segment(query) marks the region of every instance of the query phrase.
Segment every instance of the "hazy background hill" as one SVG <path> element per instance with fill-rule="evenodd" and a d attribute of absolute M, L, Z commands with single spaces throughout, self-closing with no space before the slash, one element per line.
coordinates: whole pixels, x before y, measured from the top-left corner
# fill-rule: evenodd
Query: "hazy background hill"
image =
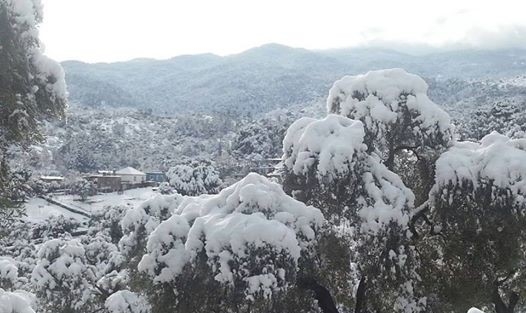
<path fill-rule="evenodd" d="M 76 61 L 63 62 L 70 94 L 70 101 L 93 107 L 102 106 L 150 109 L 155 113 L 166 114 L 193 113 L 225 113 L 234 116 L 250 116 L 280 108 L 322 101 L 334 81 L 347 74 L 356 74 L 376 69 L 400 67 L 424 77 L 438 89 L 455 84 L 468 85 L 475 81 L 511 79 L 526 72 L 526 50 L 466 51 L 444 52 L 421 55 L 412 55 L 391 50 L 375 48 L 347 49 L 316 51 L 294 48 L 276 44 L 269 44 L 237 54 L 223 57 L 211 54 L 181 56 L 166 60 L 138 59 L 126 62 L 89 64 Z M 435 98 L 438 103 L 452 96 L 448 90 L 441 98 Z M 455 86 L 461 92 L 463 87 Z"/>

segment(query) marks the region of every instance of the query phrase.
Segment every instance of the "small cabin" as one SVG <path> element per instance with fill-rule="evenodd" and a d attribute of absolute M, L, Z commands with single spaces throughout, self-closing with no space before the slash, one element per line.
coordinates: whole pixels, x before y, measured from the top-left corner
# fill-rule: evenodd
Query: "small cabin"
<path fill-rule="evenodd" d="M 107 192 L 113 192 L 121 190 L 121 177 L 116 175 L 94 174 L 96 175 L 91 175 L 84 177 L 89 181 L 90 181 L 94 183 L 98 191 Z"/>
<path fill-rule="evenodd" d="M 151 182 L 161 183 L 167 181 L 167 179 L 166 175 L 162 172 L 147 172 L 146 175 L 146 181 Z"/>
<path fill-rule="evenodd" d="M 146 174 L 134 168 L 130 167 L 127 167 L 122 169 L 115 172 L 115 176 L 120 176 L 122 184 L 129 185 L 142 184 L 146 182 Z"/>

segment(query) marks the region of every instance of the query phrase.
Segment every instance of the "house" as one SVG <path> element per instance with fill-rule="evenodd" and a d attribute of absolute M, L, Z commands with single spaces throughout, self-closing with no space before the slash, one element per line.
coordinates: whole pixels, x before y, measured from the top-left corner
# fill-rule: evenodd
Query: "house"
<path fill-rule="evenodd" d="M 124 185 L 131 185 L 142 184 L 146 182 L 146 174 L 134 168 L 131 167 L 127 167 L 122 169 L 115 172 L 115 175 L 121 177 L 121 183 Z"/>
<path fill-rule="evenodd" d="M 95 174 L 84 177 L 89 181 L 94 183 L 98 191 L 107 192 L 113 192 L 121 190 L 121 177 L 116 175 L 102 174 Z"/>
<path fill-rule="evenodd" d="M 276 177 L 276 172 L 281 166 L 281 158 L 267 158 L 269 159 L 264 159 L 253 161 L 253 163 L 250 169 L 250 172 L 254 172 L 264 176 L 271 177 Z"/>
<path fill-rule="evenodd" d="M 147 172 L 146 175 L 146 181 L 151 182 L 161 183 L 167 181 L 167 179 L 166 175 L 162 172 Z"/>

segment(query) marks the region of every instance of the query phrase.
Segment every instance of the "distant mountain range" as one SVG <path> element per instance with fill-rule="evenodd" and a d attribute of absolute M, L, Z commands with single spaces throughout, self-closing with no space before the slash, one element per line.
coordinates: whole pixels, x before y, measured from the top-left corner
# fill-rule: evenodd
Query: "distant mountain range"
<path fill-rule="evenodd" d="M 526 73 L 526 50 L 504 50 L 486 51 L 472 50 L 436 53 L 416 56 L 386 49 L 368 48 L 314 51 L 275 44 L 269 44 L 237 54 L 223 57 L 211 54 L 190 55 L 180 56 L 167 60 L 137 59 L 126 62 L 90 64 L 76 61 L 63 62 L 70 95 L 70 101 L 88 106 L 131 107 L 161 113 L 175 114 L 180 113 L 217 113 L 237 115 L 252 115 L 295 105 L 312 103 L 326 97 L 333 82 L 345 75 L 362 73 L 377 69 L 400 67 L 434 81 L 459 80 L 476 80 L 508 78 Z"/>

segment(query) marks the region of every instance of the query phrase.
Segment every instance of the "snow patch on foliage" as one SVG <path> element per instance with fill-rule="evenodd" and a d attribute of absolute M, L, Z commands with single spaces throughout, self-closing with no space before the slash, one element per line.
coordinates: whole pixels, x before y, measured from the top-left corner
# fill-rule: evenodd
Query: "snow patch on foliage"
<path fill-rule="evenodd" d="M 32 307 L 32 303 L 34 302 L 34 296 L 27 292 L 19 290 L 12 292 L 5 291 L 0 288 L 0 313 L 36 313 Z"/>
<path fill-rule="evenodd" d="M 402 69 L 388 69 L 386 70 L 371 71 L 365 74 L 354 76 L 346 76 L 335 82 L 329 93 L 327 102 L 328 112 L 345 116 L 362 121 L 365 129 L 369 151 L 373 151 L 383 158 L 388 158 L 400 147 L 413 147 L 421 152 L 429 150 L 421 148 L 431 147 L 433 151 L 437 147 L 445 146 L 451 140 L 453 131 L 449 115 L 429 99 L 427 93 L 428 86 L 423 79 L 416 75 L 408 73 Z"/>
<path fill-rule="evenodd" d="M 480 143 L 470 142 L 458 142 L 440 157 L 436 163 L 436 183 L 435 190 L 449 186 L 460 187 L 467 184 L 474 189 L 480 187 L 480 184 L 491 184 L 496 187 L 503 189 L 508 189 L 518 201 L 523 200 L 526 193 L 526 139 L 511 139 L 496 132 L 493 132 L 481 139 Z"/>
<path fill-rule="evenodd" d="M 310 118 L 303 118 L 291 125 L 284 140 L 284 170 L 301 178 L 314 176 L 322 184 L 351 177 L 359 180 L 358 184 L 363 184 L 363 193 L 354 195 L 358 200 L 358 207 L 354 208 L 362 219 L 361 230 L 371 233 L 377 233 L 382 227 L 387 226 L 390 222 L 394 222 L 402 226 L 406 226 L 408 221 L 408 210 L 413 206 L 414 194 L 404 184 L 399 176 L 389 170 L 375 153 L 369 155 L 364 140 L 365 131 L 363 123 L 343 116 L 330 114 L 326 118 L 318 120 Z"/>
<path fill-rule="evenodd" d="M 147 313 L 151 311 L 151 307 L 145 298 L 133 292 L 126 290 L 121 290 L 109 296 L 105 302 L 105 308 L 111 313 Z"/>
<path fill-rule="evenodd" d="M 18 268 L 14 260 L 9 258 L 1 257 L 0 258 L 0 282 L 4 281 L 13 284 L 15 284 L 18 278 Z"/>
<path fill-rule="evenodd" d="M 364 206 L 358 211 L 363 220 L 361 227 L 363 231 L 371 233 L 376 233 L 386 226 L 393 221 L 404 228 L 409 221 L 409 209 L 413 207 L 415 197 L 411 190 L 405 186 L 403 182 L 399 176 L 391 171 L 375 156 L 369 156 L 367 170 L 362 176 L 364 186 L 367 196 L 360 199 Z"/>
<path fill-rule="evenodd" d="M 81 308 L 92 296 L 89 281 L 93 281 L 95 277 L 93 269 L 88 266 L 86 260 L 85 249 L 78 239 L 67 240 L 61 239 L 53 239 L 45 242 L 41 247 L 38 253 L 38 261 L 31 274 L 31 281 L 38 293 L 45 295 L 48 299 L 62 304 L 62 305 L 70 301 L 69 305 L 77 309 Z M 67 299 L 60 295 L 56 290 L 65 290 L 71 291 Z"/>
<path fill-rule="evenodd" d="M 219 172 L 210 164 L 195 164 L 181 164 L 170 168 L 166 174 L 170 183 L 180 194 L 192 196 L 203 194 L 217 193 L 222 182 L 219 176 Z"/>
<path fill-rule="evenodd" d="M 284 165 L 289 168 L 297 175 L 306 174 L 314 167 L 316 172 L 320 177 L 333 176 L 339 176 L 348 173 L 351 164 L 356 151 L 364 151 L 367 147 L 363 144 L 364 134 L 363 124 L 359 121 L 355 121 L 345 117 L 331 114 L 320 120 L 309 118 L 302 118 L 292 124 L 289 128 L 284 139 L 283 144 L 286 157 L 284 161 Z"/>
<path fill-rule="evenodd" d="M 163 221 L 167 219 L 172 215 L 175 208 L 183 201 L 184 197 L 178 194 L 172 194 L 170 195 L 159 195 L 146 201 L 137 207 L 127 211 L 121 222 L 121 227 L 124 231 L 124 235 L 119 242 L 119 246 L 124 254 L 129 254 L 137 245 L 140 240 L 144 239 Z"/>
<path fill-rule="evenodd" d="M 34 78 L 43 83 L 52 100 L 59 99 L 66 99 L 67 95 L 64 70 L 59 63 L 43 55 L 43 51 L 38 38 L 38 25 L 41 21 L 42 17 L 42 4 L 40 0 L 3 0 L 11 12 L 8 12 L 15 18 L 17 25 L 14 26 L 20 30 L 24 29 L 24 36 L 29 44 L 30 42 L 28 54 L 36 70 L 36 74 Z M 33 94 L 37 92 L 38 88 L 32 90 Z M 33 45 L 34 41 L 38 44 Z"/>
<path fill-rule="evenodd" d="M 405 106 L 416 115 L 416 119 L 422 122 L 422 127 L 429 127 L 436 124 L 442 132 L 450 128 L 450 120 L 449 115 L 430 100 L 427 95 L 428 86 L 424 80 L 417 75 L 411 74 L 402 69 L 397 68 L 367 72 L 369 73 L 353 76 L 346 76 L 335 82 L 329 93 L 327 104 L 329 113 L 337 113 L 359 119 L 368 116 L 373 120 L 377 120 L 386 123 L 394 123 L 401 108 L 401 96 L 407 95 Z"/>

